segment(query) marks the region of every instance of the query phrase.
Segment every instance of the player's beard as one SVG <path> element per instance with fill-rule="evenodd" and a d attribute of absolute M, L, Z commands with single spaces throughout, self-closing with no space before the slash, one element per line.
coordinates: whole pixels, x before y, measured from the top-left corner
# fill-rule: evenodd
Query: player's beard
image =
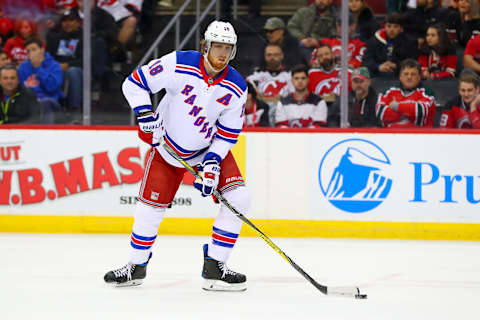
<path fill-rule="evenodd" d="M 211 54 L 209 51 L 207 58 L 210 64 L 214 69 L 219 70 L 223 70 L 226 66 L 228 63 L 228 58 L 224 63 L 220 62 L 215 62 L 213 58 L 212 59 Z"/>

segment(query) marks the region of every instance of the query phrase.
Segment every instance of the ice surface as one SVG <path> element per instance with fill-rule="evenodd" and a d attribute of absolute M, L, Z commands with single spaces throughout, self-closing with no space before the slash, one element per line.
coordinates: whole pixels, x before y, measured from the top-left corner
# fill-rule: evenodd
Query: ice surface
<path fill-rule="evenodd" d="M 146 279 L 142 287 L 116 288 L 103 283 L 103 273 L 126 263 L 129 247 L 129 235 L 102 235 L 12 234 L 0 233 L 0 272 L 2 280 L 0 287 L 0 319 L 115 319 L 293 319 L 380 319 L 384 320 L 397 319 L 407 320 L 422 319 L 477 319 L 480 296 L 480 242 L 455 242 L 278 238 L 272 240 L 319 283 L 336 286 L 358 285 L 369 296 L 368 300 L 327 297 L 319 292 L 262 240 L 257 238 L 239 238 L 229 264 L 232 269 L 247 274 L 248 290 L 241 293 L 206 292 L 201 289 L 202 245 L 209 237 L 190 237 L 158 236 Z"/>

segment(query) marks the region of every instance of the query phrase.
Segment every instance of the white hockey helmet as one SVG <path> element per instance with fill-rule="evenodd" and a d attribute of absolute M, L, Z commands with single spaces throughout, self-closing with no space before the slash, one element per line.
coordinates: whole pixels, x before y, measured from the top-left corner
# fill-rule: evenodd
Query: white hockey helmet
<path fill-rule="evenodd" d="M 204 55 L 206 58 L 211 47 L 211 43 L 214 42 L 230 44 L 233 46 L 229 61 L 233 59 L 236 54 L 236 50 L 237 36 L 233 27 L 229 22 L 217 21 L 213 21 L 207 28 L 205 32 L 204 37 L 206 44 Z"/>

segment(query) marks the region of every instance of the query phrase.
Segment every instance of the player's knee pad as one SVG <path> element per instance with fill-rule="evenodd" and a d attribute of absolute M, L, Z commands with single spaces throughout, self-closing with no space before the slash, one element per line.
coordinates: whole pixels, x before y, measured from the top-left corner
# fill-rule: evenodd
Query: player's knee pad
<path fill-rule="evenodd" d="M 165 208 L 162 208 L 151 206 L 139 201 L 136 206 L 134 226 L 140 226 L 143 228 L 148 228 L 156 231 L 160 224 L 163 219 L 165 212 Z"/>
<path fill-rule="evenodd" d="M 224 198 L 233 206 L 244 215 L 248 214 L 247 213 L 250 208 L 251 200 L 251 196 L 249 191 L 247 187 L 245 186 L 241 186 L 237 188 L 227 192 L 223 194 Z"/>

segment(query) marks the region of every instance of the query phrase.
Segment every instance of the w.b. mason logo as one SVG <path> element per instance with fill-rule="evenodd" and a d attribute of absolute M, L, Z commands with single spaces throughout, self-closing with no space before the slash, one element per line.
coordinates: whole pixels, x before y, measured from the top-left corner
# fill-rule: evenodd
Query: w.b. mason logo
<path fill-rule="evenodd" d="M 391 164 L 389 159 L 383 150 L 372 142 L 362 139 L 346 139 L 334 145 L 326 152 L 321 161 L 318 175 L 320 186 L 322 192 L 329 202 L 339 209 L 351 213 L 362 213 L 373 209 L 382 203 L 388 195 L 392 186 L 392 181 L 387 175 Z"/>

